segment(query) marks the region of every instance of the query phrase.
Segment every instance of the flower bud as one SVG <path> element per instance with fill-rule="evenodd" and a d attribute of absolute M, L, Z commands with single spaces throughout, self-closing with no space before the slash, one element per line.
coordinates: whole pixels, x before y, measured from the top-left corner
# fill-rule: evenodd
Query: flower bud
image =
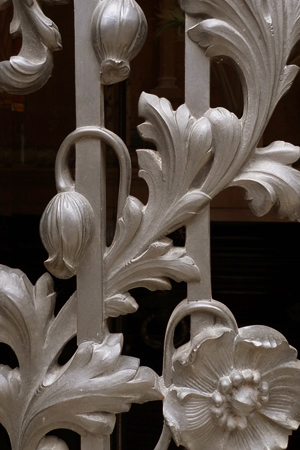
<path fill-rule="evenodd" d="M 42 241 L 50 256 L 45 263 L 46 268 L 55 276 L 59 278 L 69 278 L 75 275 L 78 266 L 82 256 L 90 240 L 92 232 L 94 214 L 91 206 L 84 196 L 74 191 L 59 193 L 51 200 L 42 216 L 40 226 L 40 233 Z"/>
<path fill-rule="evenodd" d="M 129 77 L 130 69 L 129 62 L 138 54 L 145 41 L 147 33 L 147 22 L 143 12 L 135 0 L 100 0 L 94 12 L 92 20 L 92 39 L 95 51 L 101 64 L 100 68 L 101 80 L 101 84 L 113 84 L 124 80 Z"/>

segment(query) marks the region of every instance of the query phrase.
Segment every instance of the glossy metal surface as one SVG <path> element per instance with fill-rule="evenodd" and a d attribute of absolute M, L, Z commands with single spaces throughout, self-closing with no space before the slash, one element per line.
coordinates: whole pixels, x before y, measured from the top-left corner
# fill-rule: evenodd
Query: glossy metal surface
<path fill-rule="evenodd" d="M 250 326 L 239 329 L 233 316 L 226 306 L 212 299 L 210 275 L 209 202 L 228 186 L 241 186 L 246 190 L 250 208 L 257 215 L 265 215 L 274 204 L 280 216 L 300 220 L 300 174 L 290 166 L 299 158 L 299 147 L 279 141 L 264 148 L 257 148 L 262 133 L 278 101 L 291 85 L 298 71 L 297 66 L 287 65 L 289 54 L 300 36 L 300 3 L 295 0 L 182 0 L 181 5 L 186 14 L 186 102 L 175 111 L 167 99 L 144 93 L 140 97 L 139 112 L 144 121 L 139 127 L 139 134 L 156 149 L 138 149 L 139 174 L 148 184 L 149 196 L 147 204 L 130 195 L 131 165 L 128 149 L 118 136 L 105 128 L 102 84 L 118 82 L 129 75 L 129 62 L 139 50 L 145 39 L 146 27 L 144 15 L 134 0 L 75 0 L 76 96 L 77 129 L 64 140 L 57 156 L 56 171 L 57 195 L 47 208 L 41 221 L 41 237 L 50 254 L 46 265 L 49 271 L 62 278 L 77 275 L 77 291 L 67 302 L 58 315 L 54 315 L 55 297 L 51 275 L 45 274 L 34 287 L 22 272 L 2 266 L 0 270 L 0 339 L 14 349 L 21 366 L 15 369 L 0 365 L 0 421 L 9 433 L 13 450 L 66 450 L 66 443 L 45 434 L 56 428 L 67 427 L 82 435 L 81 450 L 108 450 L 116 414 L 128 411 L 132 403 L 163 400 L 165 422 L 157 450 L 167 449 L 171 439 L 190 450 L 276 450 L 288 447 L 288 437 L 300 422 L 300 365 L 295 351 L 280 333 L 266 326 Z M 132 288 L 171 289 L 170 279 L 188 282 L 188 299 L 181 302 L 172 313 L 166 332 L 162 378 L 148 367 L 141 367 L 138 359 L 122 355 L 123 335 L 109 333 L 106 319 L 135 312 L 138 306 L 130 292 Z M 45 18 L 36 0 L 13 1 L 17 17 L 12 27 L 23 32 L 23 45 L 18 61 L 22 70 L 16 69 L 15 61 L 0 63 L 1 88 L 13 92 L 30 92 L 41 87 L 51 72 L 51 51 L 59 47 L 58 30 Z M 209 108 L 209 58 L 228 57 L 238 68 L 244 93 L 244 110 L 241 119 L 223 108 Z M 120 167 L 120 185 L 116 229 L 111 245 L 106 246 L 105 225 L 105 144 L 109 144 L 117 155 Z M 175 350 L 173 342 L 174 331 L 181 318 L 192 316 L 191 341 Z M 78 349 L 68 363 L 59 366 L 58 357 L 66 343 L 77 334 Z M 167 235 L 182 226 L 187 228 L 186 246 L 178 248 Z M 73 181 L 68 165 L 70 148 L 76 144 L 76 175 Z M 10 2 L 0 0 L 0 7 L 6 7 Z"/>

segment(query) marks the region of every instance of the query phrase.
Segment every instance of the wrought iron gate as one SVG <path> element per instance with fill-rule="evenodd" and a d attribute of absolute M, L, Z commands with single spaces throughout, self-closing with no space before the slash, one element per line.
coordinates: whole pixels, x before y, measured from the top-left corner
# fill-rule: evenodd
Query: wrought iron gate
<path fill-rule="evenodd" d="M 135 0 L 75 0 L 76 104 L 77 129 L 63 140 L 58 152 L 55 167 L 57 192 L 41 218 L 40 234 L 49 257 L 45 264 L 50 273 L 60 278 L 77 277 L 77 290 L 56 316 L 52 277 L 47 273 L 33 286 L 21 271 L 0 266 L 0 340 L 13 348 L 19 361 L 19 368 L 0 365 L 0 421 L 8 432 L 13 450 L 63 450 L 68 448 L 63 441 L 48 434 L 55 428 L 68 428 L 81 434 L 81 450 L 108 449 L 117 414 L 128 411 L 131 404 L 159 400 L 163 402 L 164 426 L 156 450 L 166 449 L 172 439 L 189 450 L 274 450 L 287 448 L 289 435 L 300 424 L 300 366 L 296 352 L 279 332 L 266 326 L 251 325 L 239 329 L 233 315 L 225 305 L 213 299 L 211 292 L 209 228 L 211 200 L 228 186 L 240 186 L 245 189 L 249 205 L 254 214 L 262 216 L 275 206 L 280 216 L 296 220 L 300 219 L 300 174 L 290 165 L 299 159 L 299 147 L 280 141 L 259 149 L 258 143 L 277 103 L 291 85 L 298 71 L 298 66 L 288 64 L 289 54 L 300 37 L 300 0 L 180 0 L 186 16 L 186 43 L 185 102 L 175 112 L 167 99 L 143 93 L 139 102 L 139 112 L 145 121 L 139 128 L 140 135 L 156 149 L 137 149 L 140 173 L 148 185 L 149 197 L 146 205 L 131 195 L 131 162 L 126 145 L 115 133 L 105 127 L 103 85 L 118 83 L 130 75 L 130 62 L 143 46 L 147 31 L 146 18 Z M 19 54 L 0 64 L 0 89 L 11 93 L 28 94 L 44 86 L 52 72 L 52 52 L 61 48 L 59 29 L 42 12 L 43 3 L 58 5 L 65 0 L 0 0 L 1 9 L 13 4 L 14 12 L 10 32 L 22 34 L 22 47 Z M 165 335 L 163 373 L 161 377 L 150 368 L 141 367 L 137 358 L 122 355 L 122 335 L 109 332 L 108 318 L 136 312 L 138 306 L 130 292 L 136 286 L 158 291 L 172 288 L 169 279 L 187 282 L 187 298 L 173 310 Z M 210 108 L 209 92 L 210 58 L 227 57 L 237 68 L 243 88 L 244 107 L 241 119 L 224 108 Z M 113 149 L 119 161 L 120 175 L 116 229 L 111 245 L 106 245 L 106 219 L 105 144 Z M 174 348 L 174 330 L 185 316 L 191 316 L 190 341 Z M 58 358 L 66 343 L 77 335 L 78 349 L 68 363 L 60 366 Z M 182 226 L 186 229 L 185 247 L 176 246 L 168 235 Z M 70 152 L 76 145 L 76 173 L 74 179 L 69 166 Z"/>

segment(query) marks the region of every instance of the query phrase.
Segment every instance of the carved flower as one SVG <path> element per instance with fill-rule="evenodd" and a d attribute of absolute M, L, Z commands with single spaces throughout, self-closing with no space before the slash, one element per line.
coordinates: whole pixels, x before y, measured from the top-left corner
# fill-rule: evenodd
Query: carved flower
<path fill-rule="evenodd" d="M 72 191 L 58 193 L 49 203 L 41 219 L 40 228 L 40 233 L 42 241 L 49 254 L 49 258 L 45 263 L 46 268 L 54 275 L 59 278 L 69 278 L 75 275 L 78 265 L 91 238 L 94 214 L 91 206 L 87 199 L 79 193 Z"/>
<path fill-rule="evenodd" d="M 130 68 L 129 63 L 139 52 L 145 41 L 147 33 L 147 22 L 143 12 L 135 0 L 101 0 L 95 10 L 92 21 L 92 35 L 94 48 L 100 62 L 101 82 L 104 84 L 113 84 L 125 80 L 130 75 Z"/>
<path fill-rule="evenodd" d="M 296 359 L 297 353 L 280 333 L 270 328 L 262 326 L 253 326 L 242 328 L 237 331 L 219 325 L 207 329 L 193 338 L 191 342 L 175 351 L 173 359 L 173 383 L 168 389 L 164 406 L 164 415 L 177 445 L 183 445 L 189 450 L 258 450 L 271 450 L 286 449 L 288 442 L 288 437 L 300 424 L 300 362 Z"/>

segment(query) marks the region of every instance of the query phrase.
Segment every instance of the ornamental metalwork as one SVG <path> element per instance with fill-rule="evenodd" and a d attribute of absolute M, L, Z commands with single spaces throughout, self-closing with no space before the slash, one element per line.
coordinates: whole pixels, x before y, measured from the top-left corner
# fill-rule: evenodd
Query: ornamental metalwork
<path fill-rule="evenodd" d="M 115 133 L 104 126 L 103 85 L 116 83 L 130 76 L 130 62 L 142 48 L 147 32 L 146 18 L 135 0 L 75 0 L 76 111 L 77 127 L 62 143 L 56 158 L 56 183 L 58 193 L 46 208 L 41 220 L 40 233 L 49 257 L 45 264 L 50 273 L 60 278 L 77 277 L 77 290 L 58 314 L 54 315 L 56 297 L 51 276 L 47 272 L 33 286 L 23 272 L 0 266 L 0 341 L 10 346 L 18 356 L 19 368 L 0 365 L 0 422 L 8 432 L 13 450 L 66 450 L 67 444 L 48 433 L 57 428 L 69 428 L 80 433 L 82 450 L 108 449 L 117 414 L 128 411 L 132 403 L 162 400 L 165 422 L 157 450 L 167 449 L 171 439 L 190 450 L 274 450 L 287 448 L 289 436 L 300 424 L 300 365 L 295 351 L 280 333 L 268 327 L 252 325 L 239 329 L 231 311 L 211 297 L 209 254 L 209 206 L 212 199 L 228 186 L 240 186 L 245 189 L 249 206 L 255 215 L 262 216 L 275 206 L 280 217 L 300 220 L 300 173 L 291 166 L 300 156 L 299 147 L 278 140 L 264 149 L 257 146 L 277 103 L 290 87 L 298 71 L 298 66 L 288 64 L 289 54 L 300 37 L 300 2 L 296 0 L 180 0 L 186 21 L 186 102 L 175 111 L 167 99 L 144 93 L 140 96 L 139 113 L 145 121 L 138 127 L 141 137 L 156 149 L 137 149 L 140 175 L 148 184 L 149 196 L 146 205 L 131 195 L 131 162 L 126 145 Z M 61 48 L 59 30 L 42 12 L 43 2 L 58 5 L 64 1 L 0 0 L 1 10 L 12 3 L 15 10 L 10 32 L 23 36 L 20 54 L 0 63 L 0 88 L 11 93 L 30 93 L 44 86 L 52 71 L 52 52 Z M 174 309 L 166 331 L 162 377 L 149 368 L 141 366 L 137 358 L 122 355 L 122 335 L 109 333 L 107 318 L 136 312 L 138 305 L 129 291 L 136 287 L 158 290 L 171 289 L 170 279 L 188 283 L 188 297 Z M 244 109 L 240 119 L 227 109 L 209 107 L 209 59 L 220 56 L 228 59 L 237 67 L 243 90 Z M 105 144 L 112 148 L 119 160 L 120 178 L 116 228 L 112 243 L 107 247 L 105 233 Z M 191 339 L 175 350 L 173 342 L 175 326 L 186 316 L 191 316 Z M 76 335 L 79 347 L 69 362 L 61 366 L 57 360 L 66 343 Z M 186 229 L 186 245 L 178 248 L 168 235 L 183 225 Z M 76 172 L 74 180 L 69 167 L 70 151 L 76 145 Z"/>

